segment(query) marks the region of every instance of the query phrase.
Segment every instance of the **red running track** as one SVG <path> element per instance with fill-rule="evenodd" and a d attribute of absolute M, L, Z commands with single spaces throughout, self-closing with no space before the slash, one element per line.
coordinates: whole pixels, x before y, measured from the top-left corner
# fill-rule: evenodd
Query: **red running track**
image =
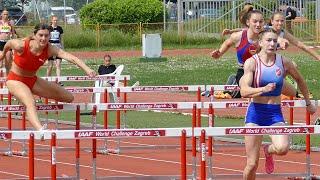
<path fill-rule="evenodd" d="M 180 151 L 178 148 L 170 149 L 149 149 L 145 148 L 141 149 L 130 150 L 122 149 L 120 154 L 98 155 L 97 160 L 97 176 L 155 176 L 174 175 L 176 176 L 180 174 Z M 216 174 L 237 174 L 242 173 L 246 159 L 243 146 L 232 146 L 229 142 L 226 146 L 217 146 L 214 151 L 212 161 L 214 166 L 212 171 Z M 28 158 L 16 156 L 10 157 L 2 156 L 0 167 L 0 179 L 15 179 L 19 178 L 28 179 Z M 290 151 L 289 154 L 283 157 L 276 157 L 276 173 L 290 173 L 303 172 L 305 169 L 305 153 L 298 151 Z M 73 150 L 57 150 L 57 175 L 65 177 L 75 176 L 75 156 Z M 180 145 L 179 138 L 126 138 L 121 140 L 121 146 L 134 146 L 145 147 L 153 145 Z M 50 177 L 50 155 L 49 150 L 36 150 L 35 157 L 35 173 L 36 177 Z M 82 149 L 80 157 L 80 171 L 81 179 L 92 179 L 92 156 L 90 152 Z M 320 154 L 317 152 L 311 152 L 311 168 L 313 173 L 319 174 L 320 164 Z M 57 147 L 74 147 L 75 141 L 62 140 L 57 142 Z M 49 148 L 50 140 L 44 142 L 36 141 L 36 148 Z M 188 174 L 191 174 L 191 152 L 187 151 Z M 263 174 L 264 160 L 261 150 L 261 157 L 258 172 Z M 85 147 L 90 148 L 91 144 L 91 140 L 81 141 L 81 148 Z M 13 148 L 17 150 L 21 147 L 21 142 L 13 142 Z M 285 177 L 277 178 L 270 175 L 262 179 L 285 179 Z M 20 127 L 20 122 L 15 120 L 12 127 Z M 6 124 L 6 120 L 2 118 L 1 125 L 3 128 Z M 6 142 L 0 142 L 0 148 L 6 147 Z M 115 145 L 114 140 L 110 140 L 110 147 Z M 104 142 L 101 140 L 97 143 L 101 146 Z M 242 179 L 240 177 L 231 179 Z M 191 144 L 188 138 L 188 144 Z"/>

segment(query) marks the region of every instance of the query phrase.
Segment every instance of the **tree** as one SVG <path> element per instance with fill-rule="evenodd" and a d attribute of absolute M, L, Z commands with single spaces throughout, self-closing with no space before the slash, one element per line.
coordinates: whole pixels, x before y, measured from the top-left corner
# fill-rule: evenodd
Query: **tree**
<path fill-rule="evenodd" d="M 140 23 L 138 22 L 146 23 L 163 22 L 163 6 L 161 1 L 157 0 L 95 0 L 94 2 L 87 5 L 80 9 L 80 15 L 81 20 L 84 24 L 99 23 L 104 24 L 127 23 Z"/>
<path fill-rule="evenodd" d="M 23 4 L 26 4 L 32 1 L 33 0 L 0 0 L 0 9 L 2 9 L 12 7 L 18 7 L 22 8 Z"/>

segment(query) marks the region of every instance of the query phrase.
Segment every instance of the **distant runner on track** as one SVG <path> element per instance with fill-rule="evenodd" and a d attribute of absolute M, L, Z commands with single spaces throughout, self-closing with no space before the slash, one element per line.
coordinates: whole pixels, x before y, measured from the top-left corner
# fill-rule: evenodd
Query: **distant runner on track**
<path fill-rule="evenodd" d="M 69 92 L 55 83 L 49 82 L 36 76 L 38 70 L 46 61 L 50 56 L 57 56 L 67 60 L 70 62 L 75 64 L 81 68 L 89 77 L 96 77 L 96 72 L 88 67 L 84 62 L 71 54 L 50 44 L 49 42 L 51 27 L 45 24 L 40 24 L 35 27 L 33 37 L 27 37 L 22 40 L 19 39 L 9 40 L 6 44 L 2 53 L 0 53 L 0 60 L 4 59 L 5 55 L 10 49 L 14 49 L 14 56 L 11 70 L 8 75 L 6 84 L 10 93 L 18 99 L 26 108 L 26 114 L 33 127 L 37 130 L 44 130 L 38 118 L 34 96 L 37 95 L 42 97 L 56 100 L 60 102 L 72 102 L 74 99 L 73 95 Z"/>

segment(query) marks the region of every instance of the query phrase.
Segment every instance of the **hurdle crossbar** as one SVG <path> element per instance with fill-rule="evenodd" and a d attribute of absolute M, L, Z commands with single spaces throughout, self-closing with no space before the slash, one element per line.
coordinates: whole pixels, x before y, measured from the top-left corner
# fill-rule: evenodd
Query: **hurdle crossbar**
<path fill-rule="evenodd" d="M 196 105 L 197 109 L 202 107 L 202 103 L 200 102 L 152 102 L 150 103 L 103 103 L 99 104 L 89 103 L 87 105 L 87 110 L 92 110 L 96 106 L 98 111 L 99 110 L 162 110 L 160 109 L 167 110 L 188 109 L 193 109 L 193 105 Z"/>
<path fill-rule="evenodd" d="M 54 76 L 46 77 L 42 77 L 43 79 L 47 79 L 49 81 L 83 81 L 88 81 L 105 80 L 130 80 L 130 76 L 128 75 L 121 75 L 117 76 L 113 75 L 100 75 L 95 77 L 83 76 L 58 76 L 60 77 Z"/>
<path fill-rule="evenodd" d="M 210 104 L 211 104 L 213 108 L 219 109 L 234 108 L 246 108 L 249 106 L 250 102 L 248 101 L 225 101 L 221 102 L 204 102 L 203 104 L 203 108 L 209 108 Z M 281 106 L 284 107 L 291 107 L 295 108 L 302 107 L 306 107 L 306 104 L 304 100 L 283 100 L 285 101 L 281 101 Z M 317 106 L 319 105 L 318 100 L 311 100 L 311 103 Z"/>
<path fill-rule="evenodd" d="M 34 134 L 35 139 L 40 139 L 41 133 L 45 133 L 44 134 L 45 139 L 51 139 L 51 134 L 54 133 L 56 134 L 56 139 L 102 139 L 106 138 L 127 137 L 180 137 L 182 130 L 186 130 L 186 136 L 189 137 L 196 136 L 200 136 L 203 129 L 206 133 L 206 136 L 217 136 L 240 135 L 267 135 L 302 134 L 320 134 L 320 126 L 312 125 L 306 125 L 304 126 L 277 126 L 241 127 L 213 127 L 181 128 L 162 128 L 140 129 L 115 129 L 111 130 L 107 129 L 95 130 L 47 130 L 42 132 L 38 131 L 0 131 L 0 139 L 6 140 L 7 139 L 13 139 L 18 140 L 29 139 L 30 134 Z"/>
<path fill-rule="evenodd" d="M 212 89 L 215 91 L 239 91 L 240 89 L 241 88 L 237 85 L 206 85 L 206 90 L 209 91 Z"/>
<path fill-rule="evenodd" d="M 205 89 L 205 85 L 180 85 L 178 86 L 148 86 L 128 87 L 116 87 L 118 88 L 113 87 L 65 87 L 66 90 L 72 93 L 104 93 L 105 91 L 110 92 L 117 92 L 118 89 L 123 93 L 140 92 L 195 92 L 199 90 L 204 91 Z M 9 92 L 7 88 L 2 88 L 4 89 L 0 89 L 0 94 L 7 95 Z"/>
<path fill-rule="evenodd" d="M 44 104 L 40 105 L 36 105 L 37 111 L 58 111 L 56 110 L 63 111 L 76 111 L 78 105 L 80 106 L 80 110 L 85 110 L 86 108 L 86 104 L 82 103 L 78 104 L 47 104 L 49 105 Z M 21 105 L 0 105 L 0 111 L 5 112 L 25 112 L 26 110 L 25 106 Z"/>
<path fill-rule="evenodd" d="M 43 79 L 50 81 L 84 81 L 88 81 L 105 80 L 130 80 L 130 76 L 128 75 L 121 75 L 117 76 L 111 75 L 100 75 L 95 77 L 83 76 L 59 76 L 41 77 Z M 0 79 L 0 83 L 2 83 L 6 82 L 7 78 L 5 77 L 1 77 Z"/>

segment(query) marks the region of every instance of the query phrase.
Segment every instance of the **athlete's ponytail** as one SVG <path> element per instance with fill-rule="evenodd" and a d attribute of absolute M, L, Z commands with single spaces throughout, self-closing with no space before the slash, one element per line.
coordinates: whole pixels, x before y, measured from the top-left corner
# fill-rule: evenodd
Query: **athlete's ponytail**
<path fill-rule="evenodd" d="M 247 22 L 249 12 L 253 11 L 254 9 L 253 5 L 250 3 L 246 3 L 243 8 L 239 13 L 239 20 L 240 22 L 243 26 L 247 27 L 246 20 Z"/>

